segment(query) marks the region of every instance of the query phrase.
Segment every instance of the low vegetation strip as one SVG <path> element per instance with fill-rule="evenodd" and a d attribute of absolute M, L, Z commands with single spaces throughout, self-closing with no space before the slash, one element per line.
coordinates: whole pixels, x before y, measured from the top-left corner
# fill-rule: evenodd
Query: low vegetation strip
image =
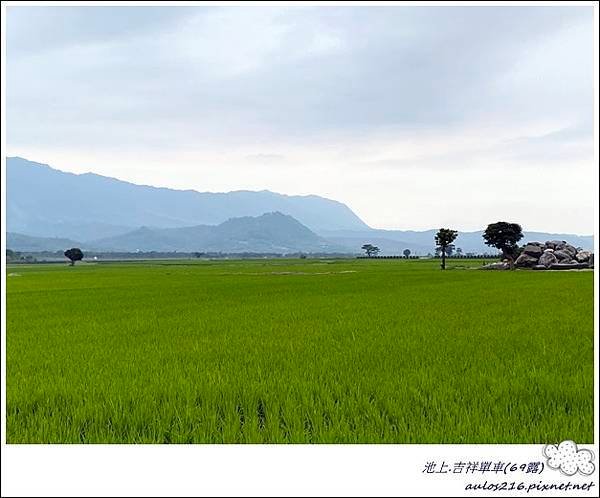
<path fill-rule="evenodd" d="M 570 439 L 583 443 L 593 442 L 593 272 L 467 272 L 452 265 L 480 267 L 481 261 L 447 261 L 449 271 L 441 272 L 437 260 L 362 260 L 312 260 L 198 261 L 159 264 L 37 265 L 19 267 L 20 278 L 7 278 L 7 441 L 11 443 L 545 443 Z M 296 273 L 310 273 L 312 278 L 295 278 Z M 329 272 L 348 272 L 334 279 Z"/>

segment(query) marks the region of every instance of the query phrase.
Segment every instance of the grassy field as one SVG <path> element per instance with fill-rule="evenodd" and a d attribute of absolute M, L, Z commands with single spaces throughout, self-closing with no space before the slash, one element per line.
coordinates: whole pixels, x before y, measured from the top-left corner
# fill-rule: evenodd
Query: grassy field
<path fill-rule="evenodd" d="M 259 260 L 255 261 L 198 261 L 103 264 L 14 266 L 7 269 L 7 442 L 12 443 L 191 443 L 546 443 L 572 439 L 580 443 L 593 443 L 593 272 L 488 272 L 456 267 L 466 261 L 450 262 L 447 272 L 440 271 L 435 261 L 377 260 Z"/>

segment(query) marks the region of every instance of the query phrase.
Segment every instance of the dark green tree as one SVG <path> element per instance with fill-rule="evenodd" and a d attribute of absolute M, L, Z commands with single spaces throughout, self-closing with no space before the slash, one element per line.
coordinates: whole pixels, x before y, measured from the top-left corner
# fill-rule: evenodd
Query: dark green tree
<path fill-rule="evenodd" d="M 363 249 L 368 257 L 376 256 L 379 252 L 379 248 L 376 246 L 371 245 L 373 244 L 365 244 L 360 248 Z"/>
<path fill-rule="evenodd" d="M 445 228 L 440 228 L 435 237 L 436 246 L 440 253 L 442 258 L 441 265 L 441 269 L 445 271 L 446 267 L 445 262 L 448 248 L 454 241 L 458 235 L 457 231 Z"/>
<path fill-rule="evenodd" d="M 499 222 L 488 225 L 483 235 L 485 242 L 488 246 L 494 247 L 502 252 L 503 258 L 508 260 L 510 269 L 514 269 L 514 261 L 519 252 L 518 241 L 523 238 L 522 228 L 518 223 Z"/>
<path fill-rule="evenodd" d="M 412 252 L 408 249 L 406 249 L 403 251 L 404 257 L 408 259 L 411 253 Z"/>
<path fill-rule="evenodd" d="M 80 248 L 70 248 L 72 249 L 67 249 L 64 253 L 65 257 L 67 257 L 70 261 L 70 266 L 74 266 L 75 262 L 78 261 L 82 260 L 84 257 L 84 255 Z"/>

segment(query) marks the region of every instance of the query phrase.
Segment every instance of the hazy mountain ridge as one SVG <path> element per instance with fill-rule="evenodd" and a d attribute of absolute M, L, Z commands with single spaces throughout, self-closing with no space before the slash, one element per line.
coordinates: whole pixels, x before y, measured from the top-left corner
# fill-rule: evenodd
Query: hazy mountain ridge
<path fill-rule="evenodd" d="M 72 239 L 62 238 L 41 237 L 31 236 L 23 234 L 11 232 L 7 232 L 6 241 L 6 245 L 7 249 L 24 252 L 63 251 L 68 248 L 75 247 L 82 247 L 81 243 Z"/>
<path fill-rule="evenodd" d="M 78 238 L 92 238 L 94 230 L 97 238 L 114 236 L 144 226 L 172 228 L 200 225 L 217 225 L 229 219 L 247 216 L 259 216 L 268 212 L 279 212 L 292 216 L 312 230 L 325 229 L 369 229 L 344 203 L 316 196 L 291 196 L 265 191 L 237 191 L 225 193 L 210 193 L 139 185 L 91 173 L 77 174 L 63 172 L 42 164 L 15 157 L 7 158 L 7 231 L 39 236 Z"/>
<path fill-rule="evenodd" d="M 371 229 L 344 204 L 316 196 L 289 196 L 266 191 L 237 191 L 226 193 L 202 193 L 191 190 L 179 190 L 139 185 L 91 173 L 78 175 L 59 171 L 45 165 L 18 158 L 7 158 L 7 241 L 7 246 L 12 249 L 27 251 L 64 249 L 68 246 L 78 246 L 92 250 L 141 251 L 301 252 L 336 252 L 359 253 L 363 244 L 371 243 L 380 247 L 382 255 L 399 255 L 407 248 L 415 255 L 433 254 L 436 229 L 421 231 Z M 593 236 L 536 232 L 525 232 L 523 241 L 565 240 L 577 247 L 593 250 Z M 460 232 L 455 245 L 467 253 L 495 253 L 495 249 L 485 246 L 481 231 Z"/>
<path fill-rule="evenodd" d="M 320 237 L 289 215 L 276 212 L 256 217 L 233 218 L 217 226 L 203 225 L 178 228 L 158 228 L 142 227 L 121 235 L 84 242 L 79 242 L 69 239 L 33 237 L 9 232 L 7 238 L 7 248 L 19 251 L 54 251 L 76 246 L 84 250 L 134 252 L 138 251 L 191 252 L 248 252 L 281 253 L 308 252 L 348 252 L 344 247 L 333 244 Z"/>
<path fill-rule="evenodd" d="M 344 248 L 331 243 L 320 237 L 292 217 L 278 212 L 274 212 L 255 217 L 232 218 L 217 226 L 201 225 L 189 227 L 160 229 L 144 227 L 120 236 L 91 241 L 87 244 L 93 247 L 106 250 L 124 250 L 188 251 L 255 252 L 277 252 L 281 253 L 298 252 L 333 252 L 344 251 Z"/>

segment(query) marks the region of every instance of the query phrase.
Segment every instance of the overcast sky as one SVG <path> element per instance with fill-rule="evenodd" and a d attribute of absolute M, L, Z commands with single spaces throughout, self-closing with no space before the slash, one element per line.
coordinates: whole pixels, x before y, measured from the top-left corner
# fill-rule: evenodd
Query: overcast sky
<path fill-rule="evenodd" d="M 6 111 L 8 152 L 67 171 L 92 172 L 140 183 L 201 191 L 270 190 L 288 194 L 317 194 L 345 202 L 369 225 L 380 228 L 425 229 L 445 226 L 472 231 L 498 220 L 519 222 L 528 230 L 593 233 L 596 194 L 593 149 L 593 12 L 591 7 L 59 7 L 12 7 L 7 8 Z"/>

